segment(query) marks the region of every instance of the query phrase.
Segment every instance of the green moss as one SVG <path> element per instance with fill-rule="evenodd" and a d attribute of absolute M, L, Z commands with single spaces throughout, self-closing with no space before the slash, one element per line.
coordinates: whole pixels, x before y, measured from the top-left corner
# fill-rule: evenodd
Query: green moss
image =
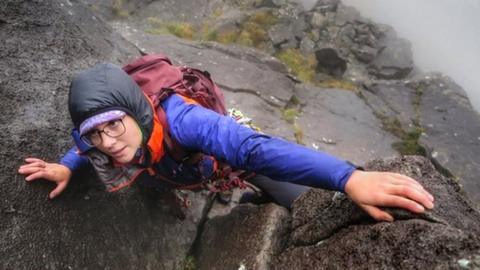
<path fill-rule="evenodd" d="M 112 0 L 110 8 L 114 16 L 120 18 L 124 18 L 128 17 L 129 14 L 128 13 L 124 8 L 124 0 Z"/>
<path fill-rule="evenodd" d="M 418 140 L 421 135 L 422 131 L 422 129 L 418 128 L 416 128 L 412 131 L 408 132 L 404 134 L 404 136 L 401 141 L 393 144 L 394 149 L 395 149 L 399 152 L 404 155 L 419 155 L 426 156 L 426 149 L 418 144 Z"/>
<path fill-rule="evenodd" d="M 188 23 L 184 23 L 178 22 L 180 23 L 169 23 L 166 25 L 166 29 L 172 34 L 178 37 L 186 39 L 193 39 L 195 31 L 192 25 Z"/>
<path fill-rule="evenodd" d="M 183 270 L 194 270 L 196 269 L 196 265 L 194 257 L 190 255 L 189 257 L 188 255 L 184 261 L 184 266 Z"/>
<path fill-rule="evenodd" d="M 165 34 L 172 34 L 178 37 L 186 39 L 193 39 L 195 31 L 193 26 L 191 24 L 182 22 L 164 22 L 157 18 L 151 17 L 147 19 L 152 28 L 145 30 L 145 32 L 152 34 L 156 34 L 160 35 Z"/>
<path fill-rule="evenodd" d="M 206 37 L 203 39 L 210 41 L 218 40 L 218 32 L 216 31 L 208 31 L 204 36 Z"/>
<path fill-rule="evenodd" d="M 314 82 L 316 61 L 314 54 L 306 56 L 304 56 L 299 50 L 295 49 L 286 49 L 279 51 L 275 56 L 288 67 L 291 73 L 292 73 L 296 76 L 301 80 L 305 82 Z"/>
<path fill-rule="evenodd" d="M 271 26 L 277 23 L 279 19 L 278 18 L 278 17 L 274 15 L 271 11 L 260 11 L 262 12 L 258 12 L 249 17 L 248 21 L 259 25 Z"/>
<path fill-rule="evenodd" d="M 397 118 L 389 118 L 385 116 L 384 117 L 380 117 L 381 121 L 382 121 L 383 127 L 386 131 L 388 131 L 394 135 L 399 138 L 405 138 L 406 136 L 406 132 L 404 131 L 400 122 Z"/>
<path fill-rule="evenodd" d="M 397 118 L 391 119 L 385 116 L 379 118 L 381 119 L 385 129 L 401 139 L 401 141 L 397 142 L 392 145 L 395 150 L 404 155 L 419 155 L 426 156 L 426 149 L 420 145 L 419 145 L 418 141 L 423 131 L 424 131 L 420 124 L 420 107 L 423 94 L 426 86 L 421 83 L 415 86 L 415 91 L 412 102 L 415 114 L 413 119 L 411 119 L 414 128 L 409 131 L 405 131 L 402 127 L 400 122 Z"/>
<path fill-rule="evenodd" d="M 344 80 L 330 79 L 332 80 L 327 80 L 319 82 L 316 82 L 315 85 L 325 88 L 332 88 L 349 90 L 356 91 L 358 90 L 356 85 L 349 81 Z"/>
<path fill-rule="evenodd" d="M 296 124 L 294 124 L 294 134 L 296 141 L 298 144 L 305 145 L 304 140 L 303 142 L 304 136 L 304 134 L 302 129 Z"/>
<path fill-rule="evenodd" d="M 227 44 L 235 43 L 237 39 L 237 33 L 235 32 L 225 32 L 221 33 L 218 33 L 217 35 L 217 39 L 212 41 L 216 41 L 220 43 Z"/>
<path fill-rule="evenodd" d="M 213 14 L 214 18 L 218 18 L 222 16 L 224 12 L 222 8 L 216 8 L 213 12 Z"/>
<path fill-rule="evenodd" d="M 298 110 L 294 108 L 289 108 L 291 109 L 284 109 L 282 112 L 282 118 L 286 121 L 292 124 L 294 124 L 295 120 L 299 115 L 299 114 Z"/>
<path fill-rule="evenodd" d="M 290 99 L 289 100 L 289 104 L 296 105 L 300 105 L 300 100 L 296 95 L 292 95 Z"/>
<path fill-rule="evenodd" d="M 157 18 L 153 17 L 149 17 L 147 20 L 151 27 L 151 28 L 145 30 L 146 33 L 157 35 L 164 35 L 169 34 L 168 30 L 164 27 L 165 23 L 161 20 Z"/>
<path fill-rule="evenodd" d="M 235 41 L 235 43 L 237 43 L 241 45 L 249 47 L 253 47 L 254 45 L 254 43 L 251 36 L 250 32 L 246 31 L 241 31 L 239 35 L 237 37 Z"/>
<path fill-rule="evenodd" d="M 214 34 L 210 34 L 208 31 L 200 38 L 207 40 L 227 44 L 236 43 L 244 46 L 253 47 L 260 49 L 264 49 L 268 41 L 268 37 L 267 32 L 270 27 L 278 21 L 278 18 L 271 12 L 260 11 L 253 14 L 240 24 L 239 29 L 240 30 L 224 32 L 218 32 Z"/>
<path fill-rule="evenodd" d="M 315 40 L 316 39 L 315 34 L 311 31 L 310 31 L 306 33 L 307 37 L 311 39 L 311 40 Z"/>
<path fill-rule="evenodd" d="M 416 126 L 410 131 L 405 131 L 402 126 L 400 122 L 397 118 L 390 118 L 380 113 L 376 113 L 377 118 L 381 120 L 383 127 L 386 131 L 388 131 L 400 139 L 400 142 L 393 143 L 392 147 L 396 150 L 403 155 L 419 155 L 426 156 L 426 152 L 425 148 L 418 144 L 418 140 L 424 130 L 418 126 Z"/>
<path fill-rule="evenodd" d="M 147 19 L 147 20 L 150 25 L 151 26 L 155 28 L 161 28 L 164 24 L 162 20 L 158 18 L 154 17 L 150 17 L 148 18 Z"/>

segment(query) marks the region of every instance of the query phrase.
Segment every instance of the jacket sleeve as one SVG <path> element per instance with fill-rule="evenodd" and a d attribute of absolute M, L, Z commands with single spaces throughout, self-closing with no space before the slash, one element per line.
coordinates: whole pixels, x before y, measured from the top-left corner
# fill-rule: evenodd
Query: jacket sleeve
<path fill-rule="evenodd" d="M 69 168 L 72 172 L 88 164 L 89 164 L 88 158 L 84 156 L 79 155 L 77 148 L 77 146 L 73 146 L 69 151 L 67 151 L 65 155 L 60 159 L 59 163 Z"/>
<path fill-rule="evenodd" d="M 269 177 L 278 181 L 286 181 L 309 186 L 341 191 L 344 191 L 344 187 L 348 179 L 356 168 L 350 163 L 325 153 L 313 150 L 297 144 L 278 138 L 258 133 L 249 128 L 239 125 L 230 117 L 221 115 L 197 105 L 185 103 L 179 95 L 173 95 L 161 104 L 166 112 L 172 135 L 179 143 L 188 149 L 203 152 L 225 161 L 233 167 L 249 170 Z"/>

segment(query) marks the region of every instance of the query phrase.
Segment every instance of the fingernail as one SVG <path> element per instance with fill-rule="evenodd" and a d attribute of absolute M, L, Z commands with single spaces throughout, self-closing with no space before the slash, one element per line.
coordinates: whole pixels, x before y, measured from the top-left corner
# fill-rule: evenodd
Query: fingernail
<path fill-rule="evenodd" d="M 423 206 L 417 204 L 416 207 L 418 210 L 423 212 L 425 209 Z"/>
<path fill-rule="evenodd" d="M 430 210 L 431 209 L 434 207 L 434 204 L 431 202 L 429 202 L 427 206 Z"/>
<path fill-rule="evenodd" d="M 430 194 L 428 194 L 429 197 L 432 202 L 434 201 L 434 197 Z"/>

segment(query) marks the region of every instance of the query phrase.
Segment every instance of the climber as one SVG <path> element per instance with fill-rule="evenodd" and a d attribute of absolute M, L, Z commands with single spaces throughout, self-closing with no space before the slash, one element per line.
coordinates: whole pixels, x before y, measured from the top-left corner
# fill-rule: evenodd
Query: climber
<path fill-rule="evenodd" d="M 142 91 L 137 83 L 122 69 L 112 64 L 103 63 L 76 74 L 71 83 L 68 103 L 70 115 L 74 125 L 72 133 L 76 145 L 69 150 L 58 163 L 28 156 L 18 170 L 29 182 L 38 179 L 45 179 L 56 183 L 56 188 L 48 194 L 51 199 L 57 197 L 67 186 L 74 172 L 89 164 L 94 167 L 100 179 L 109 191 L 115 191 L 135 183 L 154 188 L 163 187 L 174 188 L 195 185 L 226 172 L 218 169 L 221 162 L 227 164 L 229 179 L 232 171 L 241 169 L 244 176 L 251 171 L 257 175 L 246 180 L 258 186 L 280 204 L 289 208 L 294 200 L 311 187 L 328 189 L 343 192 L 372 217 L 379 221 L 393 221 L 393 217 L 379 207 L 397 207 L 420 213 L 433 208 L 433 196 L 415 180 L 402 174 L 387 172 L 364 171 L 351 163 L 322 152 L 313 150 L 281 139 L 263 134 L 240 124 L 231 117 L 205 108 L 192 98 L 171 92 L 156 104 Z M 175 157 L 174 144 L 178 144 L 188 155 L 180 161 Z M 161 121 L 159 111 L 163 111 L 165 119 Z M 202 153 L 199 158 L 195 157 L 190 153 Z M 239 173 L 234 178 L 238 180 Z"/>

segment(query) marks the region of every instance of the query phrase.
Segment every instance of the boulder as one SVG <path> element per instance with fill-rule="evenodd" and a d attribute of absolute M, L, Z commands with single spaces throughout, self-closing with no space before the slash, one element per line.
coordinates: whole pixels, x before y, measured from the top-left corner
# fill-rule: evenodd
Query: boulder
<path fill-rule="evenodd" d="M 341 1 L 339 0 L 318 0 L 312 10 L 322 12 L 334 12 L 337 10 L 337 6 L 339 5 Z"/>
<path fill-rule="evenodd" d="M 347 63 L 344 59 L 340 57 L 336 50 L 332 48 L 323 48 L 315 51 L 315 55 L 317 63 L 316 71 L 320 73 L 325 73 L 332 76 L 337 77 L 342 77 L 347 68 Z"/>
<path fill-rule="evenodd" d="M 413 55 L 411 49 L 411 44 L 406 40 L 395 37 L 388 36 L 380 40 L 378 53 L 375 58 L 370 64 L 368 68 L 370 74 L 380 79 L 397 80 L 406 78 L 414 68 L 413 63 Z"/>
<path fill-rule="evenodd" d="M 289 220 L 290 216 L 285 208 L 272 204 L 268 204 L 257 206 L 250 204 L 245 204 L 235 207 L 232 212 L 226 216 L 221 216 L 208 220 L 205 224 L 195 252 L 197 270 L 246 269 L 269 269 L 275 255 L 281 250 L 283 242 L 283 237 L 288 229 Z"/>
<path fill-rule="evenodd" d="M 275 25 L 268 30 L 268 36 L 272 43 L 275 47 L 284 49 L 291 48 L 295 48 L 298 46 L 298 42 L 295 38 L 295 32 L 293 31 L 293 27 L 292 25 L 288 23 L 283 23 L 285 24 L 279 24 Z"/>
<path fill-rule="evenodd" d="M 190 198 L 194 203 L 186 213 L 186 218 L 182 221 L 173 214 L 171 208 L 162 206 L 153 198 L 133 188 L 112 195 L 106 192 L 92 172 L 77 173 L 67 189 L 56 199 L 47 201 L 47 195 L 55 186 L 40 179 L 28 184 L 16 171 L 25 158 L 34 156 L 54 162 L 73 145 L 68 132 L 71 126 L 67 108 L 67 97 L 69 82 L 75 72 L 93 65 L 99 61 L 118 63 L 139 55 L 139 51 L 117 34 L 99 18 L 77 1 L 3 1 L 0 13 L 1 20 L 0 27 L 0 90 L 2 94 L 0 113 L 1 142 L 0 209 L 0 269 L 174 269 L 183 267 L 183 262 L 197 234 L 197 228 L 207 201 L 203 194 L 192 194 Z"/>
<path fill-rule="evenodd" d="M 311 27 L 315 29 L 319 29 L 323 28 L 327 21 L 326 16 L 319 12 L 312 12 L 310 16 L 310 23 Z"/>
<path fill-rule="evenodd" d="M 390 171 L 406 174 L 422 183 L 435 197 L 435 208 L 423 214 L 414 214 L 400 209 L 386 209 L 397 220 L 393 222 L 375 222 L 350 201 L 342 194 L 319 190 L 311 190 L 295 202 L 292 215 L 292 231 L 287 248 L 276 257 L 272 269 L 328 269 L 332 268 L 355 269 L 368 269 L 372 268 L 387 269 L 395 268 L 404 269 L 432 268 L 437 269 L 460 269 L 462 265 L 468 264 L 467 270 L 475 268 L 480 252 L 479 225 L 480 215 L 463 196 L 458 185 L 453 179 L 445 177 L 436 171 L 435 167 L 425 158 L 417 156 L 408 156 L 400 158 L 373 161 L 366 166 L 367 170 Z"/>

